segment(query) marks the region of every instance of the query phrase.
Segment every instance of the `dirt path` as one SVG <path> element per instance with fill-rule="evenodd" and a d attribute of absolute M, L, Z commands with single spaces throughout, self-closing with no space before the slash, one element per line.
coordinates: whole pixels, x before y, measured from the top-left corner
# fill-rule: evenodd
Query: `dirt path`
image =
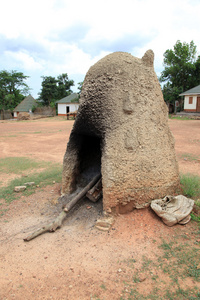
<path fill-rule="evenodd" d="M 170 128 L 175 138 L 175 146 L 179 167 L 181 173 L 188 173 L 200 175 L 200 120 L 169 120 Z"/>
<path fill-rule="evenodd" d="M 191 236 L 194 231 L 194 223 L 190 223 L 184 226 L 179 225 L 169 228 L 160 221 L 150 209 L 136 210 L 126 215 L 121 215 L 117 218 L 113 227 L 109 232 L 100 232 L 93 227 L 99 212 L 99 206 L 86 203 L 78 207 L 70 218 L 66 220 L 63 227 L 55 233 L 48 233 L 28 243 L 24 243 L 23 238 L 29 233 L 49 220 L 53 219 L 57 213 L 54 202 L 59 195 L 59 185 L 53 185 L 45 188 L 28 197 L 23 197 L 19 200 L 14 201 L 9 205 L 9 209 L 0 219 L 0 299 L 60 299 L 78 299 L 82 300 L 89 299 L 136 299 L 130 297 L 133 286 L 144 296 L 157 286 L 161 288 L 165 285 L 163 276 L 159 269 L 152 265 L 151 270 L 145 273 L 143 269 L 145 261 L 156 260 L 161 253 L 159 246 L 162 240 L 172 240 L 187 235 Z M 66 147 L 67 142 L 73 122 L 56 118 L 51 120 L 20 122 L 0 122 L 0 158 L 12 156 L 30 157 L 36 159 L 61 163 Z M 170 120 L 169 122 L 176 141 L 176 150 L 181 172 L 188 172 L 200 175 L 200 121 L 188 121 Z M 182 285 L 192 287 L 196 284 L 189 279 Z M 135 270 L 138 275 L 139 280 L 133 280 L 133 261 Z M 191 154 L 195 159 L 188 158 Z M 153 279 L 159 277 L 159 282 Z"/>

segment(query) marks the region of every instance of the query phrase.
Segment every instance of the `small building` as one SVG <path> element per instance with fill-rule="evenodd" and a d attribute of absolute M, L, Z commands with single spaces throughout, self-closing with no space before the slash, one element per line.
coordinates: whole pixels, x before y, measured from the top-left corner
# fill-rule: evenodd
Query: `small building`
<path fill-rule="evenodd" d="M 184 111 L 187 112 L 200 112 L 200 85 L 197 86 L 185 92 L 180 94 L 179 96 L 184 96 Z"/>
<path fill-rule="evenodd" d="M 56 102 L 58 106 L 58 116 L 67 116 L 67 114 L 76 112 L 78 110 L 79 106 L 79 95 L 76 93 L 74 93 L 70 95 L 66 97 L 65 97 L 60 100 Z"/>
<path fill-rule="evenodd" d="M 14 114 L 14 118 L 18 118 L 17 117 L 20 112 L 25 112 L 32 113 L 32 110 L 33 106 L 37 106 L 37 103 L 35 99 L 30 95 L 28 95 L 21 103 L 17 105 L 17 107 L 13 110 Z"/>

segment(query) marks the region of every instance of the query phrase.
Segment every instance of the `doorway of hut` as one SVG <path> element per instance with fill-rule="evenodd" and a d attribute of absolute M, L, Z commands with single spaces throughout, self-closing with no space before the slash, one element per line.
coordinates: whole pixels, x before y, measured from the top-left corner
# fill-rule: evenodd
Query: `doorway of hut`
<path fill-rule="evenodd" d="M 82 186 L 84 186 L 94 178 L 97 174 L 101 174 L 101 140 L 99 137 L 90 135 L 80 135 L 81 143 L 80 142 L 80 147 L 78 153 L 79 168 L 78 173 L 79 174 L 78 179 L 78 183 Z"/>

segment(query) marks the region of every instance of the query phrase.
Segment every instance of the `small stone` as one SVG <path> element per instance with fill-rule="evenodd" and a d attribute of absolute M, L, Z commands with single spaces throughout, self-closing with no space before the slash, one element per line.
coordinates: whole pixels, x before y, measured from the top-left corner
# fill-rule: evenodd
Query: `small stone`
<path fill-rule="evenodd" d="M 35 182 L 26 182 L 28 183 L 24 183 L 24 185 L 29 186 L 35 185 Z"/>
<path fill-rule="evenodd" d="M 16 186 L 14 189 L 15 192 L 21 192 L 25 190 L 26 188 L 26 186 Z"/>
<path fill-rule="evenodd" d="M 146 280 L 146 277 L 140 277 L 139 280 L 139 282 L 142 282 Z M 153 277 L 153 274 L 152 275 Z"/>
<path fill-rule="evenodd" d="M 71 285 L 69 285 L 69 288 L 72 289 L 74 287 Z"/>
<path fill-rule="evenodd" d="M 109 217 L 104 217 L 97 220 L 95 226 L 98 229 L 104 231 L 108 231 L 110 229 L 114 222 L 114 218 L 111 216 Z"/>
<path fill-rule="evenodd" d="M 118 273 L 121 273 L 122 271 L 122 269 L 120 267 L 118 270 Z"/>

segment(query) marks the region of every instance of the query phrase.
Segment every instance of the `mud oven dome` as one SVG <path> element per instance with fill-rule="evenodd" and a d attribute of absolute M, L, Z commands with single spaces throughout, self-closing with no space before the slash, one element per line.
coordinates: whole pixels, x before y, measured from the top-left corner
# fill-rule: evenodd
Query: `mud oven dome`
<path fill-rule="evenodd" d="M 174 146 L 174 140 L 168 125 L 168 111 L 162 95 L 162 91 L 153 67 L 154 55 L 152 51 L 148 50 L 141 59 L 134 57 L 130 54 L 122 52 L 116 52 L 106 56 L 90 68 L 86 75 L 81 93 L 79 110 L 69 140 L 63 163 L 62 194 L 72 193 L 78 186 L 85 185 L 98 173 L 102 173 L 103 199 L 103 210 L 122 213 L 146 206 L 153 199 L 163 197 L 167 194 L 174 194 L 179 186 L 179 175 Z"/>

